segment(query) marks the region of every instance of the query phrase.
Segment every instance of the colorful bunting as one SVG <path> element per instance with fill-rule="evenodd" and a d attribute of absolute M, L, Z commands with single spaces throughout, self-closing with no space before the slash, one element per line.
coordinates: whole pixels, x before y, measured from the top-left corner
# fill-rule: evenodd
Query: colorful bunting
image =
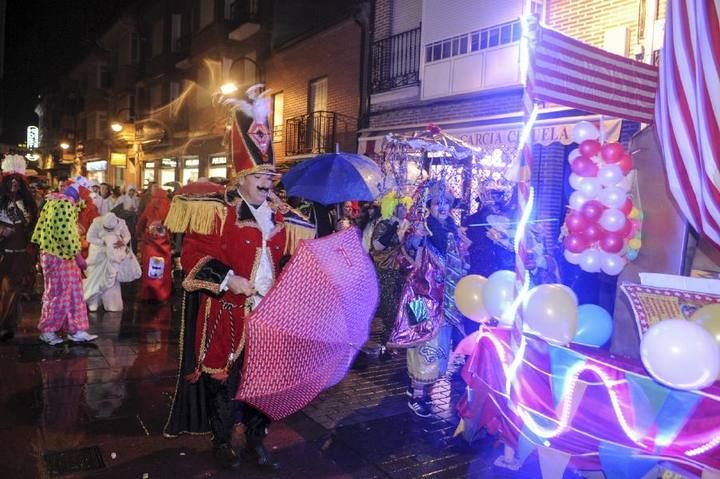
<path fill-rule="evenodd" d="M 571 369 L 580 367 L 586 360 L 578 353 L 568 349 L 560 347 L 551 346 L 549 349 L 550 362 L 552 375 L 552 389 L 554 405 L 557 411 L 557 409 L 566 392 L 566 379 L 568 379 L 568 373 Z M 567 385 L 572 386 L 572 383 L 577 382 L 577 378 L 571 378 Z"/>
<path fill-rule="evenodd" d="M 539 462 L 542 476 L 542 479 L 561 479 L 572 455 L 550 447 L 540 446 L 538 449 Z"/>
<path fill-rule="evenodd" d="M 658 462 L 658 460 L 644 457 L 639 451 L 607 443 L 601 443 L 598 450 L 603 471 L 606 477 L 614 479 L 636 479 L 644 477 Z"/>
<path fill-rule="evenodd" d="M 670 390 L 669 395 L 659 412 L 656 418 L 656 428 L 657 432 L 655 442 L 656 447 L 658 451 L 672 443 L 687 421 L 701 400 L 701 396 L 692 391 Z"/>
<path fill-rule="evenodd" d="M 653 425 L 660 410 L 664 405 L 668 395 L 671 390 L 648 377 L 635 374 L 628 373 L 624 375 L 628 383 L 629 392 L 635 417 L 635 428 L 638 433 L 645 436 Z"/>

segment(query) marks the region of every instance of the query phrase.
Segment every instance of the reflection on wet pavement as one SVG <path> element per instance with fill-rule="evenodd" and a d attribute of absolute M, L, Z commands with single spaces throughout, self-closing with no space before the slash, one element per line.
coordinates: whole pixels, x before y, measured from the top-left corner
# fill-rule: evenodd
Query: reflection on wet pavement
<path fill-rule="evenodd" d="M 490 437 L 469 445 L 453 435 L 457 422 L 453 407 L 464 388 L 456 373 L 438 382 L 431 391 L 434 416 L 425 420 L 415 416 L 407 407 L 405 362 L 403 354 L 386 361 L 371 358 L 364 369 L 351 370 L 343 382 L 324 392 L 303 411 L 273 425 L 267 443 L 281 461 L 282 469 L 273 475 L 244 464 L 240 474 L 219 471 L 213 462 L 208 437 L 191 436 L 165 440 L 162 432 L 175 382 L 178 348 L 180 300 L 176 297 L 171 304 L 157 305 L 136 302 L 134 284 L 123 291 L 126 310 L 116 313 L 90 313 L 91 332 L 101 336 L 94 343 L 47 346 L 38 341 L 39 302 L 28 303 L 15 341 L 0 344 L 0 367 L 3 375 L 0 391 L 0 461 L 4 478 L 85 477 L 156 478 L 214 477 L 351 478 L 476 478 L 540 478 L 537 462 L 530 459 L 521 471 L 514 473 L 491 466 L 502 450 Z M 75 464 L 65 470 L 61 466 L 65 459 Z M 99 451 L 102 461 L 95 460 L 93 451 Z"/>

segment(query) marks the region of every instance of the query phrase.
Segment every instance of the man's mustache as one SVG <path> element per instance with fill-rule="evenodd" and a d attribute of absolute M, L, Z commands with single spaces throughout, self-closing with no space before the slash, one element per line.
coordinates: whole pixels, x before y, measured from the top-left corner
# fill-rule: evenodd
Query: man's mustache
<path fill-rule="evenodd" d="M 269 192 L 270 188 L 268 187 L 262 187 L 258 186 L 257 189 L 257 190 L 265 192 Z"/>

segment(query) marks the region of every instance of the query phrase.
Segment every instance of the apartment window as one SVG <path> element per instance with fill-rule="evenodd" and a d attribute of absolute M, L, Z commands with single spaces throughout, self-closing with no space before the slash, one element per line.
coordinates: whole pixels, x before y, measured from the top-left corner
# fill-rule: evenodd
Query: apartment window
<path fill-rule="evenodd" d="M 312 80 L 309 84 L 309 104 L 308 109 L 309 113 L 312 113 L 320 111 L 327 111 L 327 105 L 328 81 L 327 77 Z"/>
<path fill-rule="evenodd" d="M 284 93 L 276 93 L 273 97 L 273 119 L 272 123 L 273 127 L 273 142 L 279 142 L 283 140 L 283 125 Z"/>
<path fill-rule="evenodd" d="M 211 156 L 208 169 L 208 178 L 227 178 L 227 157 L 223 155 Z"/>
<path fill-rule="evenodd" d="M 199 20 L 199 28 L 202 29 L 207 26 L 213 21 L 214 17 L 214 0 L 198 0 Z"/>
<path fill-rule="evenodd" d="M 156 109 L 162 106 L 162 84 L 158 84 L 152 86 L 150 90 L 150 105 L 151 109 Z"/>
<path fill-rule="evenodd" d="M 172 14 L 171 19 L 171 51 L 175 52 L 179 50 L 180 44 L 180 39 L 182 35 L 182 14 Z"/>
<path fill-rule="evenodd" d="M 197 181 L 199 176 L 199 161 L 198 157 L 194 156 L 195 157 L 184 157 L 183 161 L 182 182 L 183 185 L 193 182 Z"/>
<path fill-rule="evenodd" d="M 98 65 L 98 79 L 97 84 L 98 88 L 102 89 L 106 89 L 111 87 L 111 70 L 109 65 Z"/>
<path fill-rule="evenodd" d="M 168 190 L 173 188 L 169 186 L 164 186 L 170 183 L 176 181 L 177 163 L 176 159 L 170 158 L 162 158 L 160 165 L 160 186 Z"/>
<path fill-rule="evenodd" d="M 224 17 L 227 21 L 228 20 L 232 19 L 233 9 L 233 4 L 238 0 L 224 0 Z"/>
<path fill-rule="evenodd" d="M 429 63 L 469 53 L 513 43 L 519 41 L 522 33 L 519 20 L 491 27 L 431 43 L 426 45 L 425 50 L 425 63 Z"/>
<path fill-rule="evenodd" d="M 155 162 L 145 162 L 143 169 L 143 186 L 147 186 L 150 183 L 155 181 Z"/>
<path fill-rule="evenodd" d="M 163 22 L 161 18 L 154 24 L 152 36 L 152 56 L 156 56 L 162 53 L 163 49 Z"/>
<path fill-rule="evenodd" d="M 106 137 L 106 133 L 108 128 L 107 115 L 105 112 L 98 112 L 97 117 L 97 139 L 103 139 Z"/>

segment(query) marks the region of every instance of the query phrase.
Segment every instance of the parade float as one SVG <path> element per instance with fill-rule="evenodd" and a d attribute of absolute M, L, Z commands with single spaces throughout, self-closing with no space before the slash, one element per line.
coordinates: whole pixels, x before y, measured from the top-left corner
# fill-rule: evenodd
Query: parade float
<path fill-rule="evenodd" d="M 661 79 L 657 106 L 658 69 L 593 48 L 536 24 L 531 16 L 525 17 L 521 54 L 524 83 L 524 122 L 512 163 L 504 163 L 431 125 L 421 134 L 386 137 L 382 160 L 391 187 L 406 193 L 426 181 L 438 181 L 468 208 L 471 198 L 482 195 L 488 185 L 517 196 L 518 208 L 504 239 L 516 255 L 515 271 L 500 270 L 487 277 L 472 275 L 453 278 L 454 304 L 444 307 L 482 324 L 478 331 L 464 338 L 454 353 L 467 356 L 462 376 L 468 388 L 457 406 L 461 420 L 457 432 L 470 441 L 483 429 L 500 437 L 506 449 L 495 465 L 518 470 L 530 455 L 536 453 L 544 479 L 561 478 L 568 467 L 584 471 L 602 470 L 607 478 L 657 477 L 661 470 L 680 477 L 720 478 L 720 284 L 717 280 L 690 278 L 686 238 L 671 245 L 668 241 L 682 236 L 678 224 L 689 222 L 705 243 L 720 247 L 717 172 L 718 108 L 684 109 L 672 104 L 674 82 Z M 551 277 L 532 274 L 534 212 L 532 128 L 541 111 L 551 105 L 563 105 L 587 112 L 635 121 L 646 127 L 627 144 L 608 140 L 602 123 L 578 122 L 571 132 L 576 147 L 567 156 L 571 194 L 561 221 L 559 255 L 585 272 L 612 278 L 619 290 L 613 312 L 592 304 L 580 304 L 574 291 Z M 666 44 L 694 26 L 680 23 L 666 30 Z M 663 59 L 669 72 L 678 67 L 675 51 L 666 48 Z M 698 78 L 718 83 L 718 69 L 692 72 Z M 669 23 L 683 2 L 674 1 L 668 14 Z M 718 34 L 717 17 L 706 26 Z M 623 348 L 607 348 L 608 342 L 623 344 Z M 458 221 L 464 216 L 461 208 L 453 212 Z M 645 275 L 646 271 L 671 275 Z M 676 118 L 680 110 L 687 118 Z"/>

